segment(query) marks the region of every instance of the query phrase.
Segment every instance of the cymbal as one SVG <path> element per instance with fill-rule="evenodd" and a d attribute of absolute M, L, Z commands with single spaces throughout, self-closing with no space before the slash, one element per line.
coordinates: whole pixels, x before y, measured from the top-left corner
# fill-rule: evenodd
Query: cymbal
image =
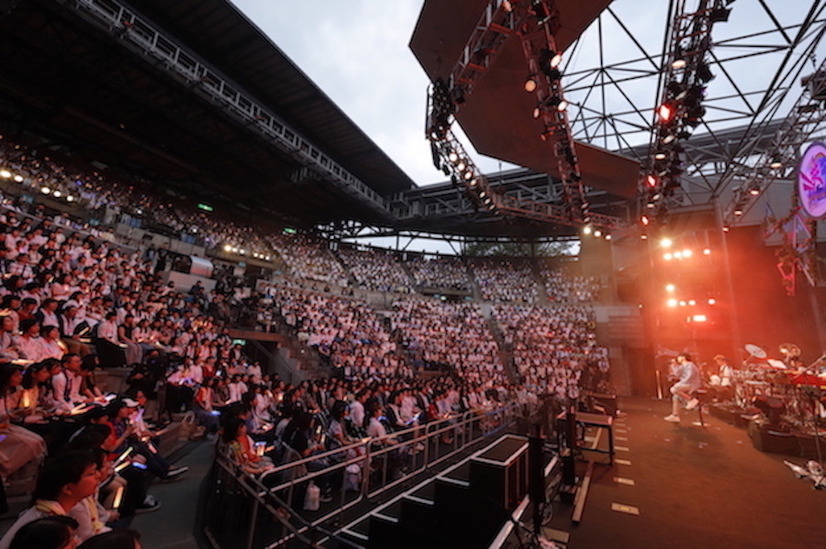
<path fill-rule="evenodd" d="M 765 350 L 758 346 L 753 344 L 746 344 L 745 349 L 750 355 L 756 358 L 766 358 L 767 354 Z"/>
<path fill-rule="evenodd" d="M 779 352 L 789 357 L 796 357 L 800 356 L 801 352 L 800 348 L 796 345 L 791 343 L 784 343 L 779 346 Z"/>
<path fill-rule="evenodd" d="M 780 360 L 768 358 L 767 361 L 770 368 L 781 369 L 786 369 L 787 365 Z"/>

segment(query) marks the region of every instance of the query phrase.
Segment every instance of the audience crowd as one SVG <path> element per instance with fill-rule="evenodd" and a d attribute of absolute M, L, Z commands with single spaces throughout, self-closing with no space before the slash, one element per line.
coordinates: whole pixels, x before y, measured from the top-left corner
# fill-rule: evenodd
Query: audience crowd
<path fill-rule="evenodd" d="M 360 250 L 347 246 L 341 246 L 338 250 L 338 255 L 344 265 L 352 274 L 359 287 L 382 292 L 410 293 L 410 279 L 402 266 L 390 251 L 384 251 L 371 248 Z"/>
<path fill-rule="evenodd" d="M 484 411 L 512 402 L 526 402 L 547 391 L 574 400 L 585 378 L 605 379 L 608 352 L 596 343 L 593 311 L 580 304 L 598 297 L 599 280 L 541 271 L 550 301 L 566 304 L 551 309 L 534 306 L 538 295 L 534 274 L 528 262 L 479 260 L 471 264 L 484 301 L 494 301 L 491 318 L 474 302 L 452 303 L 400 294 L 387 312 L 379 313 L 365 301 L 304 288 L 303 279 L 346 288 L 350 276 L 364 289 L 408 294 L 411 281 L 404 267 L 389 253 L 338 248 L 335 256 L 326 240 L 299 234 L 262 236 L 250 227 L 218 222 L 204 213 L 174 206 L 95 173 L 55 162 L 46 155 L 0 140 L 0 162 L 27 190 L 73 201 L 99 220 L 141 219 L 164 225 L 181 236 L 210 247 L 278 253 L 293 276 L 260 294 L 220 284 L 208 292 L 200 283 L 181 289 L 163 278 L 165 267 L 157 252 L 115 244 L 105 226 L 95 226 L 0 194 L 0 476 L 9 488 L 36 478 L 31 507 L 22 513 L 0 541 L 0 547 L 26 547 L 44 531 L 91 541 L 119 535 L 138 544 L 139 533 L 123 528 L 133 514 L 157 510 L 161 503 L 149 492 L 151 479 L 173 480 L 187 471 L 164 460 L 158 448 L 173 422 L 189 411 L 197 420 L 197 432 L 211 438 L 218 434 L 239 466 L 256 475 L 284 459 L 284 448 L 305 457 L 370 436 L 376 438 L 469 411 Z M 251 299 L 263 309 L 252 312 L 271 325 L 276 317 L 331 367 L 332 376 L 290 385 L 274 377 L 245 355 L 242 345 L 229 336 L 230 311 L 247 308 Z M 410 260 L 406 265 L 416 286 L 469 291 L 470 283 L 464 263 L 456 258 Z M 97 380 L 106 369 L 127 368 L 126 387 L 120 394 L 107 394 Z M 400 471 L 418 445 L 397 441 L 397 466 Z M 519 383 L 508 382 L 506 354 L 512 354 Z M 323 498 L 330 498 L 332 483 L 320 476 Z M 420 374 L 430 368 L 442 373 L 426 380 Z M 503 333 L 504 349 L 500 349 L 494 329 Z M 257 451 L 260 443 L 274 448 L 270 453 Z"/>
<path fill-rule="evenodd" d="M 405 265 L 412 275 L 416 285 L 421 288 L 448 289 L 467 293 L 471 288 L 466 268 L 461 259 L 449 257 L 441 257 L 431 258 L 424 256 L 418 256 L 408 260 Z"/>
<path fill-rule="evenodd" d="M 514 302 L 519 303 L 535 303 L 538 296 L 538 290 L 530 264 L 524 261 L 509 259 L 476 259 L 471 263 L 476 281 L 480 289 L 482 299 L 486 301 Z"/>

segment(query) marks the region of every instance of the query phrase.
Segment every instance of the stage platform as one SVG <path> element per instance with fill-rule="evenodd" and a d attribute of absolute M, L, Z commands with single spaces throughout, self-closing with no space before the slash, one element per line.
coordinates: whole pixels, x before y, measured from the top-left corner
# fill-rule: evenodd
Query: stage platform
<path fill-rule="evenodd" d="M 809 548 L 826 546 L 826 491 L 813 491 L 811 482 L 796 479 L 783 463 L 784 456 L 764 453 L 755 449 L 745 430 L 706 415 L 706 428 L 694 425 L 698 418 L 697 412 L 683 412 L 683 422 L 678 425 L 662 420 L 670 411 L 670 402 L 639 398 L 620 399 L 620 416 L 615 424 L 616 452 L 614 467 L 596 463 L 581 523 L 577 527 L 571 524 L 571 507 L 555 505 L 557 513 L 549 526 L 570 533 L 569 549 L 604 547 L 629 548 L 653 547 L 686 548 Z M 785 458 L 802 464 L 803 458 Z"/>

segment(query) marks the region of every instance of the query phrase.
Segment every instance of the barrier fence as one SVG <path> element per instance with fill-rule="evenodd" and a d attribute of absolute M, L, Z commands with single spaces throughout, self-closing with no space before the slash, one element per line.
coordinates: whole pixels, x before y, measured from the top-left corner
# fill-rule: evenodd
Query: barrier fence
<path fill-rule="evenodd" d="M 204 494 L 203 530 L 208 541 L 215 549 L 251 549 L 285 547 L 316 547 L 333 536 L 325 525 L 332 524 L 345 512 L 362 503 L 368 508 L 370 500 L 504 430 L 518 416 L 522 415 L 520 405 L 514 404 L 490 411 L 472 411 L 442 418 L 379 438 L 364 438 L 355 443 L 304 458 L 284 444 L 277 444 L 271 453 L 276 465 L 259 475 L 249 475 L 235 463 L 225 449 L 219 448 Z M 311 485 L 332 489 L 333 501 L 322 503 L 317 511 L 303 511 L 305 497 Z M 360 547 L 350 542 L 337 538 L 340 547 Z"/>

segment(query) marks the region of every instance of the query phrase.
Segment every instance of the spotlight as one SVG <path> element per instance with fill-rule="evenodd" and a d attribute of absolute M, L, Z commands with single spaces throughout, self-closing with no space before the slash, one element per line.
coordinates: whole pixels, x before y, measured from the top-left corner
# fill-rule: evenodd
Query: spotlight
<path fill-rule="evenodd" d="M 646 183 L 648 187 L 654 188 L 658 186 L 659 182 L 658 178 L 656 176 L 649 174 L 646 178 Z"/>
<path fill-rule="evenodd" d="M 590 235 L 592 232 L 592 228 L 589 226 L 584 226 L 582 230 L 583 234 L 588 235 Z"/>
<path fill-rule="evenodd" d="M 669 144 L 675 140 L 676 136 L 672 134 L 670 134 L 665 136 L 662 140 L 663 144 Z"/>
<path fill-rule="evenodd" d="M 659 152 L 655 155 L 655 159 L 658 160 L 663 160 L 666 158 L 666 154 L 663 152 Z"/>
<path fill-rule="evenodd" d="M 47 195 L 51 193 L 51 189 L 49 187 L 45 186 L 44 186 L 40 189 L 42 193 Z"/>
<path fill-rule="evenodd" d="M 722 22 L 727 22 L 732 8 L 717 7 L 712 10 L 710 14 L 709 19 L 711 23 Z"/>
<path fill-rule="evenodd" d="M 471 170 L 469 170 L 465 172 L 463 176 L 465 180 L 471 180 L 473 177 L 473 171 Z"/>
<path fill-rule="evenodd" d="M 686 62 L 685 60 L 680 58 L 681 59 L 676 59 L 671 63 L 672 68 L 676 69 L 680 69 L 685 67 L 686 66 Z"/>
<path fill-rule="evenodd" d="M 56 190 L 57 191 L 54 191 L 53 195 L 55 198 L 59 198 L 63 195 L 62 194 L 60 191 Z"/>
<path fill-rule="evenodd" d="M 770 164 L 770 168 L 775 169 L 779 169 L 783 167 L 783 163 L 782 162 L 779 158 L 775 157 L 776 158 L 773 158 Z M 3 174 L 1 173 L 0 173 L 1 176 Z"/>
<path fill-rule="evenodd" d="M 231 252 L 232 250 L 232 246 L 228 245 L 230 244 L 225 244 L 223 248 L 225 252 Z"/>
<path fill-rule="evenodd" d="M 674 118 L 677 111 L 677 108 L 675 104 L 668 102 L 661 104 L 657 109 L 657 115 L 660 122 L 664 124 L 668 124 L 673 121 Z"/>
<path fill-rule="evenodd" d="M 696 301 L 692 299 L 688 301 L 688 305 L 693 306 L 697 305 L 696 304 Z"/>
<path fill-rule="evenodd" d="M 606 234 L 605 237 L 605 239 L 609 241 L 612 240 L 612 235 L 610 234 Z"/>
<path fill-rule="evenodd" d="M 542 112 L 541 108 L 538 106 L 533 109 L 532 116 L 534 119 L 538 119 L 541 116 Z"/>
<path fill-rule="evenodd" d="M 679 303 L 680 306 L 683 307 L 687 305 L 686 301 L 682 300 L 680 300 Z"/>
<path fill-rule="evenodd" d="M 667 253 L 663 254 L 663 259 L 667 261 L 669 261 L 673 259 L 673 255 L 670 253 Z"/>
<path fill-rule="evenodd" d="M 668 307 L 675 307 L 678 305 L 678 301 L 675 299 L 673 298 L 669 298 L 666 303 Z"/>
<path fill-rule="evenodd" d="M 535 77 L 533 76 L 529 76 L 524 85 L 524 90 L 530 93 L 531 93 L 535 91 L 537 87 L 537 83 Z"/>
<path fill-rule="evenodd" d="M 687 258 L 692 257 L 693 253 L 692 250 L 688 249 L 686 249 L 682 251 L 683 257 Z"/>
<path fill-rule="evenodd" d="M 65 199 L 69 202 L 73 202 L 75 200 L 74 196 L 70 195 Z"/>
<path fill-rule="evenodd" d="M 760 189 L 755 187 L 749 190 L 749 194 L 753 196 L 756 196 L 760 194 Z"/>
<path fill-rule="evenodd" d="M 674 284 L 668 283 L 670 284 L 666 284 L 665 289 L 668 292 L 673 292 L 676 290 L 676 286 Z"/>
<path fill-rule="evenodd" d="M 695 322 L 705 322 L 708 320 L 706 315 L 704 314 L 696 314 L 698 315 L 693 315 L 692 320 Z"/>
<path fill-rule="evenodd" d="M 454 151 L 451 151 L 448 156 L 448 158 L 452 163 L 456 163 L 457 162 L 459 158 L 458 154 Z"/>
<path fill-rule="evenodd" d="M 24 178 L 20 175 L 18 174 L 13 177 L 13 180 L 18 183 L 22 183 Z"/>
<path fill-rule="evenodd" d="M 469 185 L 472 187 L 474 187 L 478 184 L 478 180 L 475 178 L 474 178 L 470 181 Z"/>
<path fill-rule="evenodd" d="M 710 81 L 716 77 L 711 71 L 707 63 L 701 62 L 697 69 L 697 76 L 701 81 L 705 83 Z"/>
<path fill-rule="evenodd" d="M 639 237 L 643 240 L 647 240 L 648 236 L 645 234 L 643 234 Z"/>
<path fill-rule="evenodd" d="M 743 213 L 743 212 L 742 208 L 738 207 L 734 209 L 733 213 L 737 216 L 741 216 Z M 726 230 L 726 228 L 723 229 Z"/>
<path fill-rule="evenodd" d="M 5 169 L 1 170 L 0 171 L 0 177 L 7 179 L 12 177 L 12 176 L 11 172 Z"/>
<path fill-rule="evenodd" d="M 662 239 L 661 238 L 660 244 L 662 248 L 669 248 L 672 246 L 673 242 L 670 238 L 666 237 Z"/>
<path fill-rule="evenodd" d="M 602 231 L 598 229 L 593 232 L 594 236 L 599 238 L 600 237 L 602 236 Z"/>
<path fill-rule="evenodd" d="M 683 257 L 683 256 L 682 252 L 678 251 L 676 252 L 674 252 L 673 257 L 676 259 L 682 259 Z"/>
<path fill-rule="evenodd" d="M 711 254 L 711 250 L 707 248 L 703 250 L 703 254 L 705 255 L 709 255 Z"/>
<path fill-rule="evenodd" d="M 708 304 L 710 305 L 714 305 L 716 304 L 716 300 L 713 298 L 709 298 L 707 301 Z"/>
<path fill-rule="evenodd" d="M 650 220 L 647 215 L 643 215 L 641 218 L 641 222 L 644 226 L 648 226 L 650 224 Z"/>
<path fill-rule="evenodd" d="M 459 162 L 456 166 L 457 170 L 461 172 L 463 172 L 466 168 L 467 167 L 464 161 L 459 161 Z"/>

